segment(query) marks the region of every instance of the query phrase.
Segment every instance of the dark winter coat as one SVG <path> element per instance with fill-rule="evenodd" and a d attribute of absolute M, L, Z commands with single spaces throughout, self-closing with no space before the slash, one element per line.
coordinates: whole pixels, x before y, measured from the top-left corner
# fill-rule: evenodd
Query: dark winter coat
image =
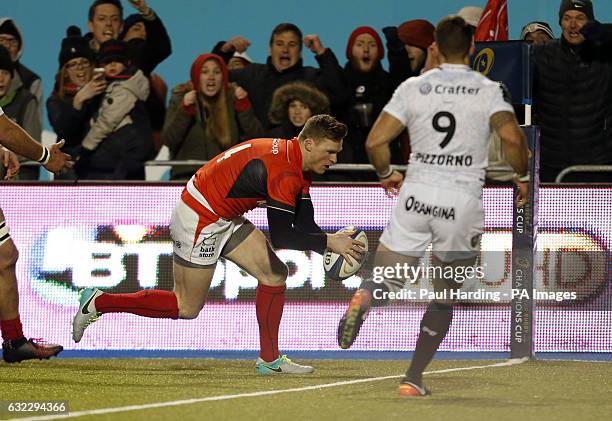
<path fill-rule="evenodd" d="M 161 139 L 163 144 L 169 147 L 173 160 L 209 160 L 228 148 L 218 143 L 217 139 L 206 134 L 206 117 L 203 109 L 198 102 L 193 113 L 190 112 L 183 107 L 183 97 L 190 89 L 186 83 L 178 86 L 174 89 L 166 117 Z M 231 123 L 231 147 L 243 140 L 254 137 L 257 132 L 261 131 L 261 127 L 255 116 L 251 107 L 240 108 L 240 112 L 235 110 L 231 105 L 228 110 Z M 174 166 L 170 175 L 172 179 L 189 179 L 200 166 Z M 232 96 L 228 90 L 227 94 L 227 103 L 233 105 L 234 101 Z"/>
<path fill-rule="evenodd" d="M 563 38 L 534 47 L 535 67 L 534 90 L 534 108 L 536 121 L 541 129 L 541 181 L 553 181 L 559 171 L 568 166 L 580 164 L 612 164 L 612 42 L 597 45 L 587 40 L 579 46 L 571 46 Z"/>
<path fill-rule="evenodd" d="M 17 34 L 20 41 L 20 46 L 17 55 L 17 60 L 15 63 L 16 67 L 16 71 L 19 76 L 22 85 L 34 95 L 37 101 L 39 112 L 38 118 L 40 118 L 42 126 L 42 101 L 43 97 L 42 82 L 40 76 L 35 73 L 19 61 L 23 53 L 24 47 L 24 38 L 21 29 L 13 19 L 4 17 L 6 18 L 0 18 L 0 27 L 7 24 L 12 26 Z"/>
<path fill-rule="evenodd" d="M 339 112 L 339 118 L 350 128 L 344 142 L 343 149 L 339 157 L 340 162 L 349 163 L 369 163 L 365 148 L 365 142 L 368 134 L 373 124 L 380 113 L 393 94 L 393 86 L 390 76 L 379 63 L 371 72 L 365 73 L 355 69 L 348 61 L 344 69 L 344 76 L 348 84 L 351 94 L 350 103 Z"/>
<path fill-rule="evenodd" d="M 57 140 L 65 140 L 65 146 L 61 149 L 75 159 L 80 153 L 82 141 L 89 129 L 89 121 L 97 109 L 100 98 L 93 98 L 83 103 L 81 110 L 76 110 L 73 106 L 74 94 L 65 96 L 63 99 L 58 96 L 57 92 L 53 92 L 46 102 L 47 114 L 51 125 L 57 135 Z M 70 172 L 68 176 L 61 174 L 55 178 L 66 179 L 74 179 L 75 175 Z"/>
<path fill-rule="evenodd" d="M 4 111 L 5 115 L 18 124 L 31 136 L 36 140 L 40 142 L 42 133 L 42 122 L 39 114 L 40 110 L 38 101 L 34 95 L 23 85 L 19 76 L 16 72 L 13 72 L 13 78 L 10 86 L 7 92 L 0 100 L 0 106 Z M 23 166 L 20 171 L 19 175 L 19 179 L 24 180 L 37 180 L 39 177 L 39 168 L 35 166 Z M 19 157 L 19 161 L 27 161 L 24 157 Z"/>
<path fill-rule="evenodd" d="M 236 83 L 247 91 L 251 100 L 255 114 L 265 129 L 269 129 L 271 124 L 268 118 L 268 113 L 274 91 L 281 86 L 287 83 L 300 80 L 314 84 L 317 88 L 328 95 L 332 108 L 345 104 L 348 98 L 346 84 L 342 77 L 342 70 L 333 52 L 328 48 L 325 52 L 315 58 L 319 64 L 319 69 L 304 65 L 301 59 L 293 66 L 280 72 L 275 69 L 269 57 L 266 64 L 253 63 L 244 68 L 230 71 L 229 75 L 231 81 Z"/>
<path fill-rule="evenodd" d="M 123 180 L 130 179 L 144 179 L 144 162 L 152 158 L 153 152 L 152 132 L 148 114 L 144 103 L 149 93 L 149 85 L 148 80 L 142 71 L 131 68 L 109 82 L 99 109 L 91 120 L 89 130 L 82 143 L 83 148 L 93 151 L 90 158 L 87 174 L 80 178 L 93 179 Z"/>
<path fill-rule="evenodd" d="M 296 127 L 289 121 L 270 129 L 266 134 L 266 137 L 275 138 L 287 139 L 291 139 L 298 136 L 303 127 Z"/>
<path fill-rule="evenodd" d="M 170 56 L 172 52 L 171 41 L 166 29 L 161 20 L 155 13 L 151 13 L 151 17 L 143 17 L 142 21 L 145 25 L 147 36 L 147 40 L 133 39 L 127 42 L 130 56 L 134 61 L 134 65 L 148 76 L 152 73 L 156 66 Z"/>

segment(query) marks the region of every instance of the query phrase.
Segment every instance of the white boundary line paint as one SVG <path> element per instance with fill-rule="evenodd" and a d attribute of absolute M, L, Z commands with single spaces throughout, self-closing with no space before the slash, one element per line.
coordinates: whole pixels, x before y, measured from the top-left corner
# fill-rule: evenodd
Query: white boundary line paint
<path fill-rule="evenodd" d="M 403 377 L 403 375 L 390 375 L 392 376 L 375 377 L 330 383 L 287 389 L 263 391 L 230 395 L 223 395 L 164 402 L 119 407 L 103 408 L 91 410 L 78 411 L 67 414 L 61 414 L 37 416 L 25 418 L 14 418 L 8 421 L 20 420 L 21 421 L 36 421 L 61 419 L 77 417 L 89 415 L 97 415 L 141 410 L 165 407 L 185 405 L 210 401 L 217 401 L 249 397 L 253 397 L 264 396 L 321 389 L 384 380 Z M 424 374 L 433 374 L 454 372 L 499 367 L 505 367 L 520 364 L 528 360 L 526 357 L 519 359 L 511 359 L 503 362 L 487 365 L 462 367 L 425 372 Z"/>

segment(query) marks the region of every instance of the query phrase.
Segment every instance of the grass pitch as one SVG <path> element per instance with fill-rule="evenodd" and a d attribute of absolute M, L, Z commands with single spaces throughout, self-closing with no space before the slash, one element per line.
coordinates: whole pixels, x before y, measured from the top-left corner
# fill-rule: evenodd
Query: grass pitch
<path fill-rule="evenodd" d="M 100 420 L 257 420 L 384 420 L 391 419 L 434 420 L 533 420 L 608 419 L 612 413 L 612 362 L 533 361 L 511 367 L 499 367 L 425 375 L 425 383 L 434 395 L 422 398 L 402 398 L 397 395 L 398 378 L 272 395 L 243 397 L 137 410 L 83 416 L 75 419 Z M 367 378 L 401 375 L 407 367 L 407 361 L 333 360 L 297 361 L 314 365 L 316 372 L 307 376 L 262 376 L 254 374 L 254 361 L 244 360 L 178 359 L 56 359 L 46 362 L 30 361 L 15 365 L 0 364 L 0 400 L 68 400 L 71 412 L 191 399 L 305 387 Z M 427 371 L 492 364 L 500 361 L 453 361 L 441 360 L 432 362 Z M 3 413 L 0 419 L 44 415 L 40 413 L 16 414 L 10 415 Z"/>

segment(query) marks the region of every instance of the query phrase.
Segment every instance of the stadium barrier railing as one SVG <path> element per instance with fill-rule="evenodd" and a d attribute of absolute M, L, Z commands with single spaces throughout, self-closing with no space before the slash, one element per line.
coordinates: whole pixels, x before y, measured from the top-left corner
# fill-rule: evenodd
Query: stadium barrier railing
<path fill-rule="evenodd" d="M 564 168 L 557 176 L 555 180 L 555 184 L 560 184 L 564 178 L 568 175 L 572 173 L 583 173 L 587 172 L 591 173 L 608 172 L 612 173 L 612 165 L 575 165 Z"/>

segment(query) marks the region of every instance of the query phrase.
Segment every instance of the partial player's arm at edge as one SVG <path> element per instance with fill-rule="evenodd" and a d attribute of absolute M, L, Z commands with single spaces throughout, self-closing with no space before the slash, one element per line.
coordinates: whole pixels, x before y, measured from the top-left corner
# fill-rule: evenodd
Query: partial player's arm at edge
<path fill-rule="evenodd" d="M 272 207 L 268 206 L 267 214 L 268 218 L 270 235 L 272 243 L 275 248 L 282 248 L 296 250 L 311 250 L 320 254 L 324 253 L 326 248 L 341 255 L 347 260 L 350 256 L 361 261 L 364 244 L 350 237 L 351 233 L 345 232 L 339 232 L 332 234 L 323 233 L 313 220 L 314 212 L 310 215 L 304 215 L 298 225 L 297 219 L 292 212 L 278 207 Z M 306 223 L 305 219 L 309 217 L 312 221 Z"/>
<path fill-rule="evenodd" d="M 518 124 L 515 116 L 512 112 L 506 111 L 501 111 L 493 114 L 490 118 L 490 123 L 491 127 L 499 136 L 502 141 L 507 162 L 511 165 L 515 172 L 520 176 L 528 175 L 528 156 L 529 154 L 525 134 Z"/>
<path fill-rule="evenodd" d="M 40 160 L 44 152 L 44 147 L 30 136 L 25 130 L 11 120 L 6 115 L 2 115 L 0 118 L 0 144 L 11 151 L 28 159 L 35 160 Z"/>
<path fill-rule="evenodd" d="M 527 203 L 529 194 L 528 162 L 529 156 L 529 152 L 525 136 L 523 131 L 518 124 L 514 113 L 507 111 L 501 111 L 493 114 L 490 118 L 490 123 L 491 127 L 500 137 L 505 154 L 506 160 L 512 167 L 516 173 L 514 181 L 518 189 L 517 205 L 522 206 Z"/>
<path fill-rule="evenodd" d="M 373 126 L 366 140 L 366 148 L 370 162 L 375 167 L 376 171 L 379 176 L 390 173 L 390 161 L 391 157 L 390 150 L 388 146 L 405 128 L 404 124 L 387 112 L 383 111 L 379 116 Z"/>

